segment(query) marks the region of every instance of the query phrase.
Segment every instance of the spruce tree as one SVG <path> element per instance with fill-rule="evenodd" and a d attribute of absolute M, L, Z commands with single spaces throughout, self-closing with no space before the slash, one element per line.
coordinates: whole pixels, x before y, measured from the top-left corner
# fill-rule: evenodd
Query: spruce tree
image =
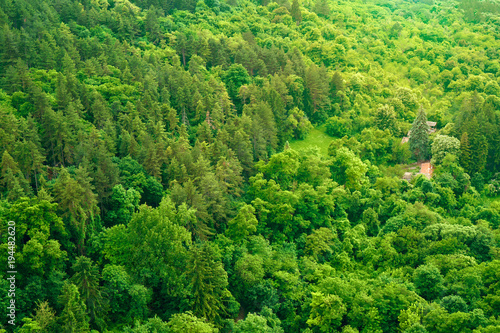
<path fill-rule="evenodd" d="M 291 14 L 293 18 L 297 25 L 299 25 L 302 19 L 302 18 L 299 1 L 297 0 L 293 0 L 292 6 L 291 9 Z"/>
<path fill-rule="evenodd" d="M 0 185 L 5 190 L 5 195 L 9 200 L 14 201 L 21 197 L 31 193 L 31 189 L 28 182 L 20 170 L 18 164 L 6 150 L 3 153 L 2 158 L 0 164 Z"/>
<path fill-rule="evenodd" d="M 77 287 L 79 292 L 81 301 L 86 304 L 87 313 L 90 317 L 90 321 L 98 326 L 103 326 L 106 307 L 105 304 L 104 299 L 101 293 L 101 287 L 99 286 L 100 274 L 97 266 L 93 264 L 92 260 L 84 256 L 79 256 L 73 265 L 72 268 L 75 273 L 70 281 Z"/>
<path fill-rule="evenodd" d="M 203 317 L 209 320 L 217 320 L 226 310 L 224 303 L 227 298 L 231 297 L 231 293 L 227 290 L 228 282 L 226 273 L 215 248 L 207 242 L 203 242 L 190 247 L 189 260 L 186 270 L 189 283 L 189 288 L 191 291 L 192 303 L 191 308 L 194 314 L 199 317 Z"/>
<path fill-rule="evenodd" d="M 467 121 L 465 128 L 468 135 L 468 139 L 470 144 L 470 160 L 469 169 L 467 171 L 471 176 L 476 173 L 481 173 L 484 169 L 486 165 L 488 153 L 488 141 L 485 136 L 485 128 L 484 123 L 480 123 L 475 116 L 471 118 L 473 119 Z"/>
<path fill-rule="evenodd" d="M 478 132 L 477 131 L 471 141 L 471 154 L 473 158 L 471 158 L 472 163 L 471 164 L 472 166 L 471 171 L 475 173 L 482 173 L 484 170 L 486 165 L 488 154 L 488 142 L 485 136 Z"/>
<path fill-rule="evenodd" d="M 426 114 L 422 107 L 421 107 L 417 116 L 413 123 L 409 137 L 410 150 L 413 152 L 418 161 L 422 161 L 426 159 L 428 154 L 429 144 L 429 126 L 427 123 L 427 119 Z"/>
<path fill-rule="evenodd" d="M 470 173 L 471 159 L 471 149 L 470 144 L 469 137 L 467 132 L 464 132 L 461 137 L 460 146 L 460 156 L 459 160 L 460 164 L 464 169 L 467 173 Z"/>

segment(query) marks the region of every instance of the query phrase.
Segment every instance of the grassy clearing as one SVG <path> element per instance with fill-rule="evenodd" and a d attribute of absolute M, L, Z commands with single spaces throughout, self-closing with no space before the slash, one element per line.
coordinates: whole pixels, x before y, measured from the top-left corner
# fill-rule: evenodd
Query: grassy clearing
<path fill-rule="evenodd" d="M 316 146 L 320 149 L 320 152 L 326 156 L 328 156 L 328 149 L 329 145 L 333 139 L 333 138 L 325 133 L 325 124 L 315 128 L 311 130 L 306 139 L 302 140 L 294 140 L 290 142 L 290 148 L 297 150 L 305 149 L 309 147 Z"/>
<path fill-rule="evenodd" d="M 493 197 L 489 197 L 484 194 L 481 195 L 481 196 L 484 201 L 484 206 L 489 207 L 492 203 L 497 201 L 500 202 L 500 195 Z"/>

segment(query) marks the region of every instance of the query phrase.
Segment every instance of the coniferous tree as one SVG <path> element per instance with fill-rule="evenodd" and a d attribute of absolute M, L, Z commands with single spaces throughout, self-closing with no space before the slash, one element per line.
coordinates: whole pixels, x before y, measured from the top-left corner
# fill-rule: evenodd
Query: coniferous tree
<path fill-rule="evenodd" d="M 104 317 L 106 308 L 99 284 L 100 276 L 98 268 L 93 264 L 91 259 L 80 255 L 72 267 L 73 271 L 75 272 L 71 280 L 78 288 L 82 300 L 86 305 L 87 313 L 89 314 L 91 322 L 101 328 L 104 326 Z"/>
<path fill-rule="evenodd" d="M 61 215 L 66 221 L 70 225 L 74 228 L 74 232 L 80 254 L 83 253 L 83 247 L 87 232 L 87 224 L 92 221 L 97 212 L 97 201 L 95 195 L 91 192 L 92 188 L 88 180 L 88 176 L 82 168 L 77 175 L 79 181 L 72 178 L 66 169 L 62 168 L 59 176 L 54 185 L 54 196 L 59 205 Z"/>
<path fill-rule="evenodd" d="M 461 137 L 460 146 L 460 155 L 459 160 L 460 164 L 467 173 L 470 173 L 470 169 L 472 160 L 470 143 L 469 138 L 467 132 L 464 132 Z"/>
<path fill-rule="evenodd" d="M 305 110 L 308 116 L 314 121 L 320 121 L 326 119 L 328 110 L 330 105 L 329 94 L 329 89 L 330 91 L 328 76 L 326 69 L 324 66 L 319 67 L 313 64 L 307 68 L 305 75 L 305 103 L 306 107 Z"/>
<path fill-rule="evenodd" d="M 48 301 L 44 301 L 39 303 L 34 317 L 33 316 L 34 321 L 36 321 L 40 327 L 40 328 L 43 332 L 46 329 L 47 332 L 52 332 L 52 330 L 51 329 L 55 321 L 55 316 L 56 312 L 51 308 Z"/>
<path fill-rule="evenodd" d="M 38 190 L 38 179 L 44 168 L 43 162 L 45 161 L 44 150 L 42 147 L 34 119 L 30 116 L 27 121 L 20 124 L 20 127 L 24 134 L 22 141 L 21 140 L 16 143 L 15 156 L 21 170 L 28 180 L 29 181 L 33 173 L 34 176 L 35 186 Z"/>
<path fill-rule="evenodd" d="M 297 25 L 299 25 L 300 24 L 302 20 L 302 16 L 300 7 L 299 0 L 293 0 L 292 6 L 291 9 L 291 14 L 293 18 Z"/>
<path fill-rule="evenodd" d="M 427 123 L 427 119 L 426 114 L 423 108 L 421 107 L 417 116 L 413 123 L 410 134 L 409 139 L 410 149 L 418 160 L 422 161 L 426 159 L 428 155 L 429 143 L 429 126 Z"/>
<path fill-rule="evenodd" d="M 488 154 L 488 141 L 486 137 L 486 124 L 480 122 L 476 116 L 473 116 L 472 119 L 468 119 L 464 126 L 464 131 L 467 133 L 470 146 L 470 159 L 469 168 L 465 170 L 471 175 L 478 173 L 482 173 L 484 170 L 486 165 Z"/>
<path fill-rule="evenodd" d="M 476 132 L 471 141 L 471 171 L 475 173 L 482 173 L 484 170 L 486 165 L 488 154 L 488 142 L 485 136 L 477 132 Z"/>
<path fill-rule="evenodd" d="M 5 196 L 10 200 L 14 201 L 21 197 L 26 195 L 30 193 L 31 189 L 28 182 L 20 170 L 17 164 L 9 153 L 5 150 L 2 156 L 0 167 L 1 173 L 0 184 L 6 190 Z"/>
<path fill-rule="evenodd" d="M 191 247 L 189 255 L 189 262 L 187 268 L 187 273 L 189 277 L 189 283 L 192 295 L 192 310 L 195 315 L 199 317 L 204 317 L 212 321 L 218 319 L 226 311 L 226 307 L 224 303 L 232 294 L 226 289 L 228 285 L 227 278 L 227 274 L 222 265 L 213 246 L 206 242 L 195 244 Z"/>

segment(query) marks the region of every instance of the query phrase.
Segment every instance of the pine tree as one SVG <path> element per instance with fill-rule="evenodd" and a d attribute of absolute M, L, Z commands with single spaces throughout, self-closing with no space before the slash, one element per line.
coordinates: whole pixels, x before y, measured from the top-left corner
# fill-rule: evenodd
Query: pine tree
<path fill-rule="evenodd" d="M 2 177 L 2 185 L 8 190 L 6 195 L 6 199 L 12 202 L 13 202 L 22 197 L 26 195 L 25 191 L 24 191 L 19 182 L 18 178 L 14 176 L 13 172 L 9 169 Z"/>
<path fill-rule="evenodd" d="M 5 150 L 3 154 L 0 166 L 1 175 L 0 182 L 1 187 L 7 190 L 6 195 L 8 199 L 14 201 L 21 197 L 31 193 L 31 189 L 28 182 L 20 170 L 17 164 L 9 153 Z"/>
<path fill-rule="evenodd" d="M 343 102 L 342 93 L 345 89 L 344 79 L 343 78 L 340 72 L 337 71 L 336 70 L 332 76 L 330 83 L 330 97 L 334 103 L 339 103 L 341 108 L 343 108 Z"/>
<path fill-rule="evenodd" d="M 80 253 L 83 253 L 83 247 L 87 232 L 88 221 L 92 221 L 97 211 L 97 201 L 95 196 L 92 192 L 92 188 L 85 170 L 81 166 L 77 171 L 76 180 L 72 178 L 66 169 L 62 168 L 60 174 L 53 187 L 55 200 L 59 205 L 61 215 L 74 229 L 75 238 L 78 240 L 78 248 Z"/>
<path fill-rule="evenodd" d="M 35 185 L 38 190 L 38 175 L 42 174 L 43 163 L 45 160 L 44 151 L 41 145 L 34 119 L 30 116 L 25 123 L 23 120 L 20 124 L 20 129 L 23 133 L 23 139 L 18 141 L 15 146 L 15 152 L 14 150 L 15 157 L 19 164 L 19 168 L 29 181 L 34 174 Z"/>
<path fill-rule="evenodd" d="M 293 0 L 291 11 L 291 14 L 293 18 L 297 25 L 299 25 L 302 20 L 301 10 L 300 7 L 299 0 Z"/>
<path fill-rule="evenodd" d="M 329 90 L 330 90 L 328 74 L 326 68 L 323 66 L 319 67 L 313 64 L 307 68 L 305 75 L 305 102 L 306 106 L 305 110 L 310 119 L 315 121 L 324 120 L 327 116 L 326 111 L 330 108 Z"/>
<path fill-rule="evenodd" d="M 473 158 L 471 158 L 472 163 L 472 172 L 477 173 L 482 173 L 484 170 L 486 165 L 488 154 L 488 142 L 485 136 L 479 133 L 475 133 L 477 134 L 472 138 L 471 143 L 471 154 Z"/>
<path fill-rule="evenodd" d="M 224 300 L 231 296 L 230 292 L 226 289 L 228 285 L 227 274 L 213 246 L 207 242 L 203 242 L 192 246 L 190 250 L 188 267 L 187 268 L 187 273 L 189 277 L 190 287 L 192 294 L 192 309 L 194 314 L 199 317 L 204 317 L 211 321 L 219 317 L 225 310 Z"/>
<path fill-rule="evenodd" d="M 51 161 L 53 166 L 65 166 L 66 162 L 70 162 L 72 153 L 69 142 L 70 136 L 68 125 L 66 122 L 62 111 L 57 112 L 49 108 L 44 114 L 42 120 L 43 129 L 44 129 L 43 141 L 48 151 L 49 160 Z"/>
<path fill-rule="evenodd" d="M 233 152 L 231 150 L 227 159 L 224 155 L 217 163 L 216 170 L 216 176 L 219 181 L 224 188 L 225 192 L 236 196 L 240 196 L 241 189 L 241 185 L 243 182 L 242 171 L 243 169 L 239 160 L 235 157 Z"/>
<path fill-rule="evenodd" d="M 268 153 L 277 148 L 277 131 L 273 113 L 268 104 L 264 102 L 260 102 L 254 104 L 246 105 L 244 109 L 244 116 L 247 116 L 252 122 L 251 128 L 247 130 L 252 140 L 254 151 L 254 155 L 255 159 L 268 159 Z"/>
<path fill-rule="evenodd" d="M 421 107 L 417 116 L 413 123 L 410 134 L 409 139 L 410 149 L 414 154 L 418 161 L 422 161 L 426 159 L 428 154 L 429 144 L 429 126 L 427 123 L 427 119 L 426 114 L 423 108 Z"/>
<path fill-rule="evenodd" d="M 112 117 L 107 104 L 102 95 L 95 91 L 93 94 L 94 101 L 91 107 L 91 111 L 93 115 L 94 121 L 94 125 L 99 129 L 103 128 L 107 120 L 113 119 Z"/>
<path fill-rule="evenodd" d="M 460 156 L 459 160 L 460 164 L 467 173 L 470 173 L 471 162 L 471 148 L 468 133 L 464 132 L 461 137 L 460 146 Z"/>
<path fill-rule="evenodd" d="M 484 122 L 482 125 L 475 116 L 470 120 L 468 120 L 465 126 L 466 131 L 468 135 L 468 139 L 470 144 L 470 159 L 469 168 L 467 171 L 471 176 L 476 173 L 479 173 L 483 172 L 486 165 L 488 154 L 488 142 L 484 134 Z"/>
<path fill-rule="evenodd" d="M 91 259 L 80 255 L 72 267 L 73 271 L 75 272 L 71 280 L 78 288 L 82 301 L 86 304 L 87 312 L 90 316 L 91 322 L 95 323 L 99 326 L 102 326 L 104 314 L 105 306 L 104 300 L 102 296 L 99 284 L 100 276 L 98 268 L 93 264 Z"/>

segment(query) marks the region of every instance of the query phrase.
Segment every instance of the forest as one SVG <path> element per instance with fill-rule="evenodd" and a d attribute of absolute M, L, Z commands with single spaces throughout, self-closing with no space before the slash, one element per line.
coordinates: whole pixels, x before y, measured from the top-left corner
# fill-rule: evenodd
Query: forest
<path fill-rule="evenodd" d="M 496 333 L 500 332 L 500 2 L 489 0 L 0 0 L 0 309 L 0 332 L 87 333 Z M 431 174 L 419 173 L 421 162 L 432 163 Z"/>

